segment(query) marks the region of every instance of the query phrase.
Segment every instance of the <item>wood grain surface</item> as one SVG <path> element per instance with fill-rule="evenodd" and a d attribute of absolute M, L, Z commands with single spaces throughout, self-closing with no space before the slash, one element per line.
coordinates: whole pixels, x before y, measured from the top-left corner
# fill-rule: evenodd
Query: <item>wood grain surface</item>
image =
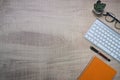
<path fill-rule="evenodd" d="M 115 60 L 104 52 L 103 53 L 111 59 L 111 62 L 108 62 L 104 59 L 90 50 L 88 46 L 93 45 L 84 39 L 84 35 L 87 31 L 96 18 L 96 16 L 92 13 L 93 5 L 96 1 L 97 0 L 0 0 L 0 80 L 76 80 L 77 78 L 81 73 L 89 62 L 91 58 L 95 55 L 102 59 L 103 61 L 112 67 L 116 70 L 117 70 L 117 74 L 114 79 L 115 80 L 119 80 L 120 78 L 120 63 Z M 107 4 L 105 11 L 109 11 L 113 13 L 117 16 L 118 19 L 120 19 L 120 0 L 101 0 Z M 120 31 L 115 29 L 112 23 L 107 23 L 104 19 L 104 17 L 99 17 L 99 18 L 111 27 L 117 31 L 120 32 Z"/>

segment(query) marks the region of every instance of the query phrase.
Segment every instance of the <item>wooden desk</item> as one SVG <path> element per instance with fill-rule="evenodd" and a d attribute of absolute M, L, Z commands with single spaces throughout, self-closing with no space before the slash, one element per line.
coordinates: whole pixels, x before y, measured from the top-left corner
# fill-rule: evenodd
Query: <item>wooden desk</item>
<path fill-rule="evenodd" d="M 0 6 L 0 80 L 76 80 L 76 79 L 81 73 L 85 67 L 89 62 L 91 58 L 95 55 L 104 60 L 107 64 L 112 66 L 118 72 L 114 79 L 115 80 L 119 80 L 120 78 L 120 63 L 119 63 L 111 57 L 108 55 L 104 53 L 107 56 L 111 59 L 111 62 L 108 62 L 95 53 L 90 50 L 89 47 L 91 45 L 88 41 L 84 39 L 84 35 L 87 31 L 91 24 L 95 21 L 96 17 L 92 14 L 93 4 L 94 4 L 96 0 L 3 0 L 1 5 Z M 113 13 L 120 19 L 120 0 L 101 0 L 107 4 L 106 11 L 109 11 Z M 104 19 L 104 16 L 99 18 L 107 24 L 114 28 L 113 24 L 111 23 L 112 24 L 107 23 Z"/>

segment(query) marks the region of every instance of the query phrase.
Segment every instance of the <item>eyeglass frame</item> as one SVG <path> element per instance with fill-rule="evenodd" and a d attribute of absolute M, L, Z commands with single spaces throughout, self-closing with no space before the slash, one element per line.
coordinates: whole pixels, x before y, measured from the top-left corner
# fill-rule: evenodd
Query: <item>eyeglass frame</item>
<path fill-rule="evenodd" d="M 113 13 L 107 12 L 105 12 L 107 13 L 102 15 L 105 16 L 105 19 L 106 21 L 111 23 L 112 22 L 116 21 L 114 25 L 115 28 L 120 30 L 120 27 L 119 29 L 116 25 L 118 22 L 120 25 L 120 20 L 119 20 L 115 17 L 111 14 Z M 106 18 L 108 16 L 109 16 L 113 18 L 113 20 L 112 21 L 108 21 Z"/>

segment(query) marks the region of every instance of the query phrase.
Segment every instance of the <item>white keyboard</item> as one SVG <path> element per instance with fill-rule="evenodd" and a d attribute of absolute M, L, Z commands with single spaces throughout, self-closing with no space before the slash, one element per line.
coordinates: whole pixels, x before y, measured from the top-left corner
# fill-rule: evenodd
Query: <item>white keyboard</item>
<path fill-rule="evenodd" d="M 101 21 L 97 19 L 96 20 L 88 31 L 85 35 L 85 38 L 95 45 L 96 46 L 111 56 L 120 62 L 120 34 L 116 32 Z"/>

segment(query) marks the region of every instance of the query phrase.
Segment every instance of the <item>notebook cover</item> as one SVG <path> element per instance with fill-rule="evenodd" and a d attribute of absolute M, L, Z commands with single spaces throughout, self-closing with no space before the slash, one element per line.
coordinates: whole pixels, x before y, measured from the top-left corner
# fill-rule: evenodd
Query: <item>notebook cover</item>
<path fill-rule="evenodd" d="M 91 61 L 86 68 L 78 78 L 77 80 L 112 80 L 115 75 L 117 72 L 111 67 L 95 56 Z"/>

